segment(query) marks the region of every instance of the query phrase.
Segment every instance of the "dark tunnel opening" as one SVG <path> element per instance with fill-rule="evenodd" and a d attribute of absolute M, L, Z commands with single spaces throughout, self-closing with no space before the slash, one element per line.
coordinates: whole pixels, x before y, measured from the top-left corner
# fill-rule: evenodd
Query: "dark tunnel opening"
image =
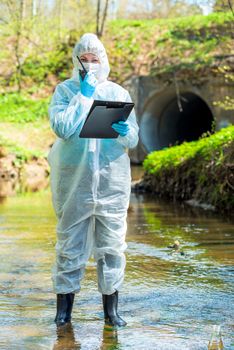
<path fill-rule="evenodd" d="M 162 97 L 154 99 L 147 107 L 142 117 L 140 132 L 141 140 L 147 151 L 157 150 L 187 141 L 197 140 L 203 133 L 212 130 L 212 123 L 214 119 L 211 111 L 207 104 L 198 96 L 189 92 L 180 94 L 181 112 L 179 108 L 176 96 L 171 96 L 168 98 Z"/>

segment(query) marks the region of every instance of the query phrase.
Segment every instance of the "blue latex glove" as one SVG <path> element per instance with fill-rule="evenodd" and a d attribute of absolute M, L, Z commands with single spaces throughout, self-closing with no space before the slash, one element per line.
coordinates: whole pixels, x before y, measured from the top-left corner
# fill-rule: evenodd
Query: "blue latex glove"
<path fill-rule="evenodd" d="M 81 77 L 79 74 L 80 86 L 81 92 L 83 96 L 90 98 L 93 94 L 95 90 L 96 86 L 98 82 L 93 73 L 91 71 L 87 73 L 83 81 Z"/>
<path fill-rule="evenodd" d="M 118 123 L 113 123 L 112 126 L 113 129 L 121 135 L 119 136 L 126 136 L 128 134 L 129 130 L 130 130 L 129 125 L 127 122 L 123 121 L 119 121 Z"/>

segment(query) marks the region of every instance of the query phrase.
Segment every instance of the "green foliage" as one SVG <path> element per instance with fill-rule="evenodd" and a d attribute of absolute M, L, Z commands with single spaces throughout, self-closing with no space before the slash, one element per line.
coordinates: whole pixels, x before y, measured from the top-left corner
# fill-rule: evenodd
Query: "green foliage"
<path fill-rule="evenodd" d="M 157 75 L 174 72 L 181 69 L 195 71 L 210 65 L 218 54 L 230 53 L 232 26 L 233 17 L 229 11 L 225 13 L 213 13 L 207 16 L 197 15 L 186 17 L 146 20 L 123 20 L 110 21 L 107 26 L 106 34 L 102 39 L 107 49 L 111 67 L 111 79 L 120 83 L 134 75 L 148 74 Z M 48 23 L 37 23 L 33 28 L 37 28 L 38 33 L 32 43 L 21 43 L 22 56 L 21 73 L 22 86 L 30 89 L 35 84 L 40 87 L 51 85 L 50 75 L 56 76 L 56 79 L 63 80 L 70 77 L 73 65 L 71 57 L 74 44 L 85 31 L 96 31 L 92 23 L 89 28 L 87 22 L 85 28 L 80 27 L 76 30 L 62 30 L 60 39 L 55 29 L 55 23 L 48 20 Z M 16 85 L 16 60 L 13 45 L 15 39 L 13 31 L 8 39 L 12 44 L 6 44 L 0 54 L 4 67 L 3 74 L 0 78 L 0 83 L 2 90 L 8 87 L 11 91 Z M 5 29 L 4 40 L 10 35 Z M 46 36 L 48 31 L 50 35 Z"/>
<path fill-rule="evenodd" d="M 146 157 L 143 165 L 145 170 L 144 181 L 144 186 L 149 191 L 157 193 L 161 197 L 171 198 L 181 200 L 193 198 L 212 205 L 220 212 L 233 214 L 234 206 L 234 199 L 233 192 L 234 188 L 233 177 L 234 141 L 234 127 L 233 125 L 220 130 L 209 137 L 209 133 L 197 141 L 189 142 L 163 150 L 153 152 Z"/>
<path fill-rule="evenodd" d="M 151 152 L 146 158 L 143 163 L 144 168 L 148 173 L 153 174 L 164 169 L 180 166 L 185 162 L 189 160 L 198 156 L 208 160 L 215 154 L 215 158 L 216 164 L 221 163 L 223 158 L 223 152 L 222 147 L 227 147 L 230 143 L 234 141 L 234 126 L 230 126 L 223 129 L 210 136 L 204 135 L 205 136 L 196 141 L 189 142 L 185 142 L 179 145 L 162 150 L 158 151 Z"/>
<path fill-rule="evenodd" d="M 68 59 L 68 54 L 72 55 L 68 46 L 64 44 L 61 44 L 51 50 L 47 50 L 40 55 L 36 57 L 30 55 L 25 61 L 22 67 L 22 77 L 30 77 L 34 82 L 39 83 L 44 82 L 48 75 L 49 74 L 53 74 L 59 77 L 64 75 L 64 71 L 68 72 L 72 65 L 72 61 Z"/>
<path fill-rule="evenodd" d="M 109 24 L 108 31 L 105 41 L 109 54 L 112 70 L 112 77 L 122 82 L 132 74 L 144 74 L 147 72 L 153 75 L 167 73 L 180 69 L 190 69 L 195 71 L 212 63 L 215 55 L 229 53 L 229 46 L 231 42 L 231 38 L 233 17 L 231 13 L 213 13 L 207 16 L 198 15 L 178 18 L 130 21 L 126 20 L 113 21 Z M 155 58 L 158 56 L 157 64 L 155 64 Z"/>
<path fill-rule="evenodd" d="M 228 65 L 218 66 L 217 72 L 220 72 L 223 76 L 227 84 L 229 83 L 233 83 L 234 81 L 234 74 L 232 70 L 232 67 Z M 213 104 L 216 106 L 218 106 L 225 110 L 234 110 L 234 98 L 229 96 L 225 96 L 224 100 L 219 101 L 215 101 Z"/>
<path fill-rule="evenodd" d="M 37 100 L 32 99 L 30 95 L 14 93 L 10 93 L 6 94 L 1 94 L 0 97 L 1 110 L 0 111 L 0 122 L 10 122 L 23 123 L 32 122 L 40 119 L 47 118 L 48 112 L 48 108 L 49 98 Z"/>

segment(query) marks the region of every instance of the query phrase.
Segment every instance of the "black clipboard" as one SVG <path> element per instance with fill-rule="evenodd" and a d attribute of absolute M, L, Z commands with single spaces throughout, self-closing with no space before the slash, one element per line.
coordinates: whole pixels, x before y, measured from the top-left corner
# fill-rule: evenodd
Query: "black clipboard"
<path fill-rule="evenodd" d="M 109 101 L 94 100 L 94 101 L 86 118 L 85 122 L 81 131 L 78 137 L 85 138 L 117 138 L 119 134 L 111 127 L 112 124 L 121 121 L 126 121 L 130 114 L 134 106 L 134 102 Z"/>

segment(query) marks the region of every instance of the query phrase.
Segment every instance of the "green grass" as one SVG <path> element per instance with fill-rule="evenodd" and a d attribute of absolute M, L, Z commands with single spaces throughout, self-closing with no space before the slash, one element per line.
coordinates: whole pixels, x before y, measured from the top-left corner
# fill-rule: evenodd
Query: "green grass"
<path fill-rule="evenodd" d="M 171 73 L 173 70 L 186 69 L 198 70 L 205 66 L 209 66 L 214 60 L 216 54 L 230 54 L 233 46 L 231 37 L 233 18 L 232 13 L 226 12 L 224 13 L 213 13 L 207 16 L 200 15 L 185 17 L 168 19 L 142 20 L 135 21 L 123 20 L 113 21 L 109 24 L 107 34 L 104 39 L 109 55 L 112 69 L 111 74 L 117 80 L 124 81 L 132 71 L 132 74 L 142 72 L 144 74 L 159 75 L 165 73 Z M 153 61 L 158 56 L 157 64 Z"/>
<path fill-rule="evenodd" d="M 215 160 L 216 164 L 222 162 L 223 156 L 223 146 L 227 147 L 230 143 L 234 141 L 234 127 L 233 125 L 223 129 L 210 136 L 204 137 L 197 141 L 189 142 L 185 142 L 180 145 L 168 148 L 164 150 L 156 151 L 150 153 L 146 158 L 143 163 L 144 168 L 148 173 L 153 174 L 163 169 L 173 168 L 179 166 L 183 163 L 190 159 L 195 157 L 200 156 L 205 160 L 208 160 L 212 158 L 215 153 Z"/>
<path fill-rule="evenodd" d="M 6 94 L 0 94 L 0 102 L 1 106 L 0 113 L 0 121 L 3 122 L 24 123 L 33 122 L 42 119 L 46 119 L 48 115 L 48 107 L 49 99 L 47 98 L 45 99 L 35 100 L 30 97 L 30 95 L 14 93 L 10 93 Z"/>
<path fill-rule="evenodd" d="M 177 28 L 183 31 L 188 28 L 192 29 L 209 28 L 215 25 L 224 25 L 227 21 L 231 22 L 233 19 L 231 12 L 215 12 L 208 15 L 209 16 L 199 15 L 191 16 L 174 18 L 162 19 L 136 20 L 118 19 L 110 23 L 112 27 L 113 32 L 117 32 L 121 29 L 132 27 L 143 29 L 149 29 L 155 26 L 166 26 L 169 30 Z"/>
<path fill-rule="evenodd" d="M 233 214 L 234 204 L 233 188 L 234 190 L 233 175 L 234 143 L 234 126 L 231 125 L 211 135 L 192 142 L 184 142 L 183 144 L 165 149 L 160 151 L 155 151 L 149 154 L 144 161 L 143 165 L 145 172 L 143 179 L 143 185 L 147 191 L 155 193 L 160 197 L 180 200 L 193 199 L 210 204 L 220 213 Z"/>

